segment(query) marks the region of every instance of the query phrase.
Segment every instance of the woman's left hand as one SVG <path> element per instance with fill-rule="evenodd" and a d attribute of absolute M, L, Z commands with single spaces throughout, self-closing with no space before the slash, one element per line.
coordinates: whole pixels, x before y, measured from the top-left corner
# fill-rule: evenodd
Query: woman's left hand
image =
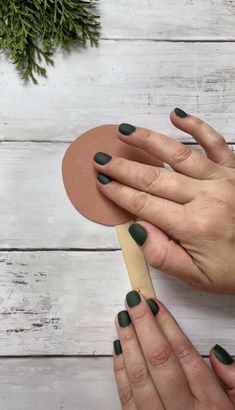
<path fill-rule="evenodd" d="M 114 371 L 120 399 L 123 410 L 173 410 L 178 409 L 199 410 L 233 410 L 235 403 L 235 364 L 232 358 L 224 349 L 217 345 L 210 351 L 210 359 L 213 368 L 226 387 L 224 391 L 216 377 L 206 364 L 200 355 L 183 332 L 175 320 L 163 305 L 153 299 L 147 300 L 136 291 L 130 291 L 126 298 L 126 311 L 119 312 L 116 323 L 119 339 L 114 342 Z"/>

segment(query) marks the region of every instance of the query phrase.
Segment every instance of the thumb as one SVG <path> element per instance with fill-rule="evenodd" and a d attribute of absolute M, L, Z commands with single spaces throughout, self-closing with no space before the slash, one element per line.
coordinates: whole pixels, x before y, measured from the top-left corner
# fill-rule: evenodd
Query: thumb
<path fill-rule="evenodd" d="M 210 352 L 210 359 L 212 367 L 216 374 L 226 387 L 227 393 L 232 402 L 235 404 L 235 363 L 233 358 L 224 348 L 219 345 L 215 345 Z"/>
<path fill-rule="evenodd" d="M 159 229 L 148 222 L 137 220 L 134 224 L 130 226 L 129 231 L 132 237 L 140 247 L 149 265 L 166 273 L 176 276 L 192 285 L 193 286 L 200 287 L 203 280 L 201 278 L 201 272 L 185 249 Z"/>

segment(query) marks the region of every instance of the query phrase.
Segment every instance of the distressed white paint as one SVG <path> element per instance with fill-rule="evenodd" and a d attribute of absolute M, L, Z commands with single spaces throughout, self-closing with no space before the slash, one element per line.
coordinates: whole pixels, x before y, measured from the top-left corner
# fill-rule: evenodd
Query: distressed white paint
<path fill-rule="evenodd" d="M 98 48 L 81 49 L 65 56 L 61 51 L 55 57 L 55 67 L 48 67 L 48 79 L 41 79 L 38 86 L 24 85 L 15 72 L 15 67 L 1 58 L 0 87 L 0 140 L 60 140 L 71 141 L 78 135 L 88 129 L 101 124 L 127 122 L 155 129 L 172 135 L 183 140 L 191 141 L 189 136 L 179 132 L 169 123 L 169 113 L 175 106 L 179 106 L 190 112 L 202 117 L 224 134 L 228 141 L 234 141 L 235 105 L 234 93 L 235 85 L 235 43 L 178 43 L 146 41 L 109 41 L 101 40 Z"/>
<path fill-rule="evenodd" d="M 99 10 L 103 27 L 102 36 L 106 38 L 126 38 L 163 39 L 184 40 L 195 39 L 200 40 L 204 39 L 211 40 L 226 40 L 235 39 L 235 28 L 234 24 L 235 12 L 235 6 L 232 0 L 165 0 L 100 0 Z"/>
<path fill-rule="evenodd" d="M 112 368 L 112 357 L 100 357 L 98 358 L 40 358 L 34 359 L 30 358 L 22 359 L 24 358 L 0 359 L 0 408 L 6 410 L 95 410 L 99 409 L 106 410 L 120 410 L 120 405 L 113 373 Z M 209 366 L 209 360 L 205 359 L 208 364 Z"/>
<path fill-rule="evenodd" d="M 41 144 L 35 143 L 0 143 L 0 150 L 0 227 L 1 232 L 0 239 L 0 248 L 45 248 L 49 247 L 56 248 L 118 248 L 118 242 L 113 227 L 107 227 L 92 222 L 81 216 L 73 207 L 67 197 L 62 181 L 61 166 L 63 156 L 68 144 L 61 143 L 53 144 L 45 143 Z"/>
<path fill-rule="evenodd" d="M 120 406 L 113 374 L 112 369 L 112 358 L 59 358 L 17 359 L 13 359 L 0 359 L 0 408 L 3 410 L 99 410 L 120 410 Z"/>
<path fill-rule="evenodd" d="M 127 272 L 120 251 L 97 252 L 55 251 L 19 252 L 0 252 L 0 355 L 21 355 L 64 354 L 89 355 L 112 354 L 112 342 L 116 335 L 114 323 L 114 315 L 124 308 L 124 301 L 125 295 L 130 289 Z M 210 349 L 214 344 L 219 343 L 235 355 L 234 335 L 235 331 L 235 296 L 206 294 L 193 289 L 178 280 L 160 272 L 152 271 L 153 282 L 159 299 L 163 301 L 174 315 L 199 350 L 201 354 L 207 355 Z"/>
<path fill-rule="evenodd" d="M 61 162 L 68 144 L 64 143 L 8 143 L 0 143 L 0 247 L 5 249 L 14 248 L 89 248 L 99 248 L 114 249 L 119 248 L 118 242 L 114 228 L 100 225 L 92 222 L 81 216 L 73 207 L 67 197 L 63 186 L 61 172 Z M 200 149 L 194 145 L 193 149 Z"/>

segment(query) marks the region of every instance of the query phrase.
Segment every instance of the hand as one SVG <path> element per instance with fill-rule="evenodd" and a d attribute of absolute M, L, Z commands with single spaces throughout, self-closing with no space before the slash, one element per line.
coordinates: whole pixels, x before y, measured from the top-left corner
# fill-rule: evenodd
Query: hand
<path fill-rule="evenodd" d="M 191 134 L 194 138 L 206 151 L 207 157 L 171 138 L 152 131 L 123 124 L 119 128 L 118 137 L 125 143 L 142 149 L 170 165 L 175 170 L 169 170 L 158 167 L 154 167 L 99 153 L 95 157 L 95 166 L 97 171 L 110 177 L 104 181 L 99 175 L 98 187 L 104 195 L 139 218 L 139 222 L 130 228 L 130 232 L 142 249 L 148 263 L 154 267 L 168 273 L 179 277 L 194 286 L 208 291 L 224 293 L 235 293 L 235 156 L 226 144 L 222 136 L 198 118 L 188 115 L 183 118 L 178 117 L 174 111 L 170 117 L 176 127 Z"/>
<path fill-rule="evenodd" d="M 128 292 L 126 299 L 127 311 L 119 312 L 116 322 L 119 339 L 114 342 L 114 355 L 113 359 L 115 376 L 122 408 L 126 410 L 183 410 L 233 410 L 235 403 L 235 364 L 232 358 L 224 349 L 217 345 L 210 351 L 210 359 L 213 368 L 225 385 L 228 392 L 223 390 L 216 378 L 194 347 L 182 331 L 174 319 L 164 306 L 151 299 L 146 302 L 145 298 L 136 291 Z"/>

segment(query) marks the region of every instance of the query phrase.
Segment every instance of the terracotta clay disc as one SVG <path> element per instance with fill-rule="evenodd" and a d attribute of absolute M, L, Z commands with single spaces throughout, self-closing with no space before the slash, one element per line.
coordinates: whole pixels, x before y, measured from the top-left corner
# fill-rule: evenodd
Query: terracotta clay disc
<path fill-rule="evenodd" d="M 134 215 L 121 208 L 101 194 L 97 187 L 97 175 L 93 163 L 93 157 L 98 152 L 104 152 L 108 154 L 151 165 L 156 165 L 161 166 L 160 162 L 142 150 L 137 148 L 132 147 L 120 141 L 117 136 L 117 125 L 102 125 L 86 132 L 76 139 L 68 148 L 63 159 L 62 170 L 64 185 L 68 196 L 73 205 L 82 215 L 95 222 L 107 225 L 117 225 L 122 224 L 134 219 Z"/>

